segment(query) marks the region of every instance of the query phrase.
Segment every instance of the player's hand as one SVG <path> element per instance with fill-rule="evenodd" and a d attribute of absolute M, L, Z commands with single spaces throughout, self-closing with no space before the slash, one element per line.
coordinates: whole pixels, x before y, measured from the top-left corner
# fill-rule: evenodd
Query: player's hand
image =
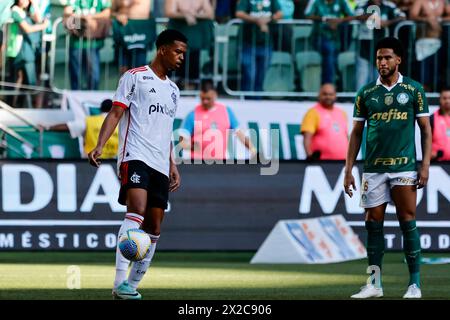
<path fill-rule="evenodd" d="M 417 189 L 420 189 L 426 186 L 428 181 L 429 175 L 429 166 L 422 166 L 418 173 L 418 178 Z"/>
<path fill-rule="evenodd" d="M 326 21 L 331 30 L 336 30 L 338 29 L 338 25 L 342 22 L 342 19 L 334 18 L 330 19 L 327 19 Z"/>
<path fill-rule="evenodd" d="M 349 195 L 351 198 L 353 195 L 353 191 L 354 191 L 358 190 L 356 189 L 355 180 L 352 174 L 350 173 L 348 174 L 346 174 L 344 178 L 344 187 L 345 193 Z"/>
<path fill-rule="evenodd" d="M 186 21 L 189 26 L 193 26 L 193 25 L 197 24 L 197 20 L 195 16 L 196 15 L 190 14 L 186 14 L 185 17 Z"/>
<path fill-rule="evenodd" d="M 102 150 L 103 148 L 97 146 L 97 147 L 92 150 L 88 155 L 89 162 L 92 166 L 99 167 L 99 166 L 101 163 L 101 162 L 99 158 L 102 154 Z"/>
<path fill-rule="evenodd" d="M 180 186 L 181 180 L 180 175 L 177 168 L 175 164 L 171 163 L 170 167 L 169 178 L 169 191 L 172 192 L 176 191 Z"/>
<path fill-rule="evenodd" d="M 271 19 L 267 17 L 262 17 L 257 19 L 257 24 L 259 27 L 261 32 L 266 33 L 270 32 L 269 31 L 269 26 L 268 24 L 270 23 Z"/>
<path fill-rule="evenodd" d="M 124 14 L 118 14 L 116 17 L 116 19 L 120 24 L 124 26 L 127 25 L 128 21 L 128 16 Z"/>

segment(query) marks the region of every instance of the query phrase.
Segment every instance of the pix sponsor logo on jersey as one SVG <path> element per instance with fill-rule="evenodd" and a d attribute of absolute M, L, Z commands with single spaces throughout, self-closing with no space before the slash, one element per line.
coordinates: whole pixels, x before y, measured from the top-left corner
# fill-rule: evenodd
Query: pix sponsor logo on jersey
<path fill-rule="evenodd" d="M 175 116 L 175 108 L 170 109 L 166 104 L 163 105 L 159 103 L 156 103 L 149 106 L 149 115 L 153 115 L 151 114 L 156 113 L 154 112 L 164 114 L 172 118 L 176 117 Z"/>

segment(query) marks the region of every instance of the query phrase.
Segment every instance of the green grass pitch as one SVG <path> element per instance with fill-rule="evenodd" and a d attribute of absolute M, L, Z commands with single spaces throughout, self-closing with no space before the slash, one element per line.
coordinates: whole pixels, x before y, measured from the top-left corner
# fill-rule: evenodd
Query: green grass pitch
<path fill-rule="evenodd" d="M 347 299 L 365 283 L 368 275 L 365 274 L 366 260 L 362 260 L 324 265 L 254 265 L 248 264 L 254 253 L 250 252 L 157 252 L 153 263 L 141 284 L 139 289 L 144 299 L 165 300 L 256 299 L 260 300 L 271 299 Z M 111 299 L 111 287 L 114 276 L 114 253 L 108 252 L 0 252 L 0 299 Z M 387 253 L 384 258 L 383 277 L 385 299 L 400 299 L 404 292 L 408 281 L 407 265 L 403 261 L 403 253 Z M 450 299 L 450 265 L 422 265 L 422 291 L 424 299 Z M 77 279 L 68 267 L 74 265 L 80 272 L 80 289 L 68 289 L 68 285 L 77 285 Z M 450 256 L 449 254 L 423 254 L 427 257 Z"/>

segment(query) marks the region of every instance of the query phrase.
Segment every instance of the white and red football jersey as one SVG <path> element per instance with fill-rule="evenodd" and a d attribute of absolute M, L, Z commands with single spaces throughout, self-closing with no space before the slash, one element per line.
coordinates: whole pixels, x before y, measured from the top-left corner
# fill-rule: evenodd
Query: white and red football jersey
<path fill-rule="evenodd" d="M 170 147 L 174 120 L 180 95 L 178 87 L 167 76 L 165 80 L 160 79 L 148 65 L 129 70 L 121 77 L 118 88 L 113 98 L 113 106 L 119 106 L 126 110 L 119 123 L 118 169 L 123 161 L 138 160 L 142 161 L 152 168 L 168 176 L 169 175 Z"/>

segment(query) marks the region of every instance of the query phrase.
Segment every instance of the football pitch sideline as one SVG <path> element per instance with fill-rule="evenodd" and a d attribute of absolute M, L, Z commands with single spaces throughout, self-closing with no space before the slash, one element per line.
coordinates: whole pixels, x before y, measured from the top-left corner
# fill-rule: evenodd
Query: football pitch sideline
<path fill-rule="evenodd" d="M 144 299 L 159 300 L 209 300 L 216 299 L 225 300 L 232 299 L 269 300 L 326 299 L 347 299 L 364 285 L 368 276 L 364 273 L 367 267 L 365 259 L 350 262 L 322 265 L 253 265 L 249 264 L 254 252 L 157 252 L 153 263 L 140 285 L 139 291 Z M 114 252 L 0 252 L 0 299 L 51 299 L 86 300 L 96 299 L 111 300 L 111 287 L 114 277 Z M 403 253 L 387 253 L 384 258 L 383 273 L 384 299 L 401 299 L 407 286 L 408 278 L 407 266 L 403 260 Z M 450 264 L 422 265 L 422 293 L 424 299 L 450 299 Z M 432 254 L 425 253 L 423 257 L 450 257 L 450 254 Z"/>

